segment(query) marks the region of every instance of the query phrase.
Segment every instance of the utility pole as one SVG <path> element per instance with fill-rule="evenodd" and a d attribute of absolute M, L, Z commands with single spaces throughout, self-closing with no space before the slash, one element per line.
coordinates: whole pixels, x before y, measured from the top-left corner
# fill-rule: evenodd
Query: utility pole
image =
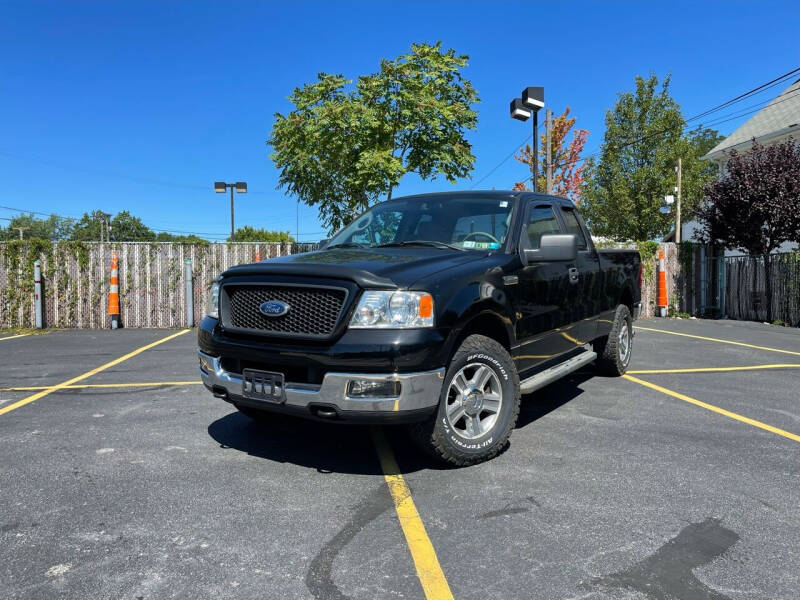
<path fill-rule="evenodd" d="M 553 189 L 553 173 L 552 150 L 552 115 L 551 111 L 548 107 L 546 110 L 546 193 L 551 196 Z"/>
<path fill-rule="evenodd" d="M 23 240 L 23 233 L 24 231 L 29 229 L 29 227 L 15 227 L 19 232 L 19 239 L 22 240 Z"/>
<path fill-rule="evenodd" d="M 682 168 L 682 161 L 681 157 L 678 157 L 678 163 L 676 169 L 677 175 L 676 198 L 676 214 L 675 237 L 676 244 L 681 243 L 681 190 Z"/>

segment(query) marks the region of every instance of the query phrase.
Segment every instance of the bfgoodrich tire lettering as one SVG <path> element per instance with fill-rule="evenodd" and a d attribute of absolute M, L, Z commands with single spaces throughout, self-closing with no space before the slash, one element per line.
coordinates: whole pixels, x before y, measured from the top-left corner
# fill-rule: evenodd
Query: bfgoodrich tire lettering
<path fill-rule="evenodd" d="M 503 449 L 516 423 L 520 405 L 519 378 L 510 356 L 503 346 L 491 338 L 479 335 L 473 335 L 466 338 L 453 357 L 448 366 L 437 412 L 430 420 L 411 426 L 412 436 L 426 452 L 443 461 L 456 466 L 465 466 L 490 459 Z"/>

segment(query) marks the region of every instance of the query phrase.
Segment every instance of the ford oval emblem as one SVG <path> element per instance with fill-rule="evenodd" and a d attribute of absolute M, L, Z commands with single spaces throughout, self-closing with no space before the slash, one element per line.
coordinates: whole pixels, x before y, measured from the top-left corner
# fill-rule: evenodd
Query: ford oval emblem
<path fill-rule="evenodd" d="M 262 314 L 268 317 L 277 317 L 285 315 L 290 309 L 290 305 L 278 300 L 270 300 L 260 305 L 259 309 Z"/>

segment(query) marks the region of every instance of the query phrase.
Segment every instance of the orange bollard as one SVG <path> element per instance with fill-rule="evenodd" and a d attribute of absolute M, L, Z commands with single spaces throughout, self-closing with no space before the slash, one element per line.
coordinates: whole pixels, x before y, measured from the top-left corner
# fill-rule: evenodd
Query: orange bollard
<path fill-rule="evenodd" d="M 118 267 L 118 256 L 117 252 L 112 252 L 111 269 L 110 284 L 108 302 L 108 313 L 111 317 L 111 329 L 117 329 L 119 325 L 119 315 L 120 311 L 119 304 L 119 290 Z"/>
<path fill-rule="evenodd" d="M 660 317 L 667 317 L 667 312 L 668 299 L 667 288 L 666 273 L 664 253 L 664 249 L 659 249 L 658 258 L 658 285 L 657 304 L 659 308 Z"/>

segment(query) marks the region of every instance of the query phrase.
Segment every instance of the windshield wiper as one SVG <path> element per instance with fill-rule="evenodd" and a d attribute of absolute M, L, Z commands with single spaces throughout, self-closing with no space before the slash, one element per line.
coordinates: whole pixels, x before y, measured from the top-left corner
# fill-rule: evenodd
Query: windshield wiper
<path fill-rule="evenodd" d="M 411 240 L 407 241 L 400 241 L 381 244 L 375 247 L 391 247 L 414 246 L 429 246 L 439 248 L 446 248 L 461 251 L 465 251 L 465 249 L 444 242 L 429 240 Z"/>
<path fill-rule="evenodd" d="M 324 249 L 339 248 L 368 248 L 369 246 L 360 243 L 352 242 L 343 242 L 345 243 L 340 243 L 329 245 Z"/>

